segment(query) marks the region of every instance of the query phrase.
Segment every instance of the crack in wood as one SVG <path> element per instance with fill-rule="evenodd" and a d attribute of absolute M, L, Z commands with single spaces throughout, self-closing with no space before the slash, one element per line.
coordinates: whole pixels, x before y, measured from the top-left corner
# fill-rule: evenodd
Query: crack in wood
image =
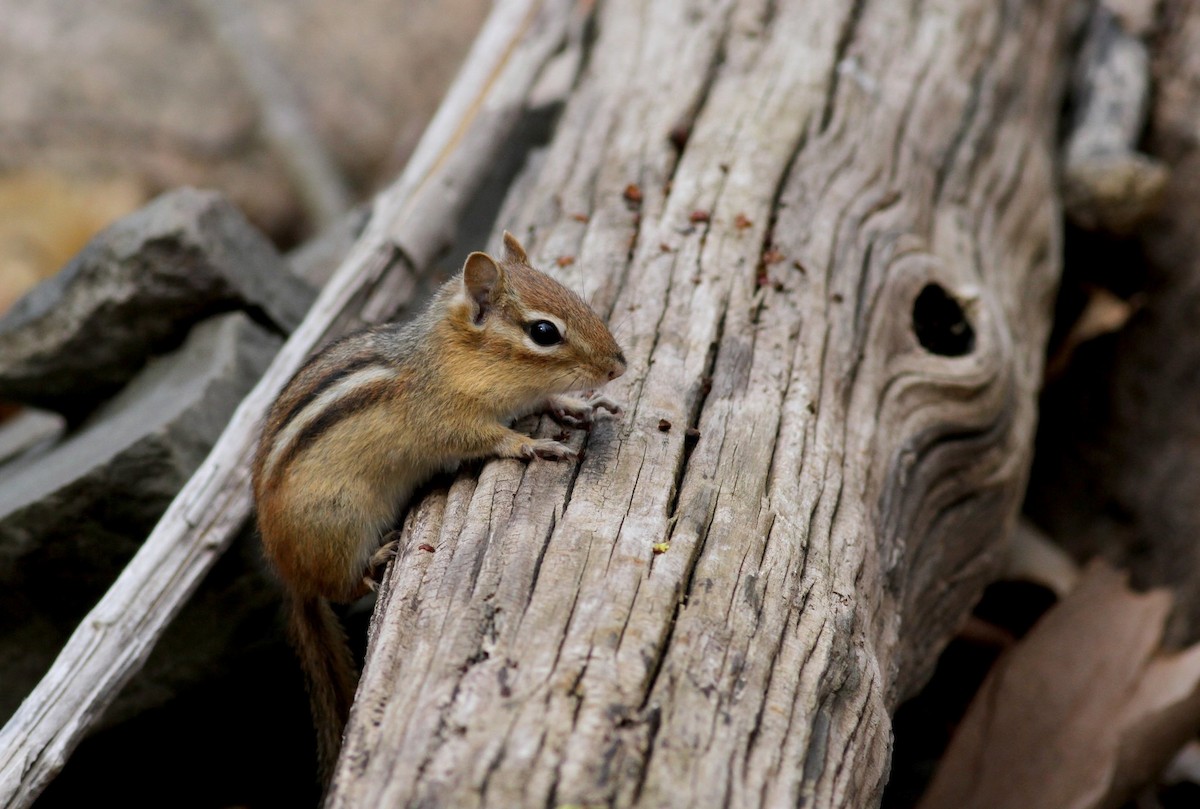
<path fill-rule="evenodd" d="M 853 0 L 849 12 L 843 20 L 833 53 L 830 70 L 826 84 L 825 103 L 818 118 L 818 134 L 824 134 L 828 128 L 833 117 L 833 112 L 840 86 L 840 77 L 839 68 L 854 39 L 854 34 L 862 18 L 867 0 Z"/>

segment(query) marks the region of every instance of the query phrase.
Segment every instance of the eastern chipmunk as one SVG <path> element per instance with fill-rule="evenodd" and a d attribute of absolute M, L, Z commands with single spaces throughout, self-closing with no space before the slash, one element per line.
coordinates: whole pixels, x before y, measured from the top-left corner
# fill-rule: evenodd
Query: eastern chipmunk
<path fill-rule="evenodd" d="M 318 735 L 319 762 L 325 784 L 331 777 L 357 681 L 356 668 L 342 629 L 328 602 L 353 602 L 373 588 L 372 568 L 388 558 L 381 546 L 415 489 L 438 471 L 451 471 L 465 460 L 491 457 L 573 459 L 576 451 L 556 440 L 531 438 L 506 426 L 516 417 L 545 410 L 561 422 L 587 426 L 601 409 L 617 415 L 621 409 L 607 397 L 576 398 L 565 393 L 595 388 L 623 374 L 626 358 L 606 326 L 576 294 L 530 266 L 522 245 L 506 231 L 501 260 L 478 251 L 468 256 L 461 273 L 443 285 L 423 312 L 409 323 L 374 326 L 337 340 L 309 360 L 287 384 L 269 412 L 254 461 L 253 485 L 263 546 L 287 593 L 290 637 L 304 669 Z"/>

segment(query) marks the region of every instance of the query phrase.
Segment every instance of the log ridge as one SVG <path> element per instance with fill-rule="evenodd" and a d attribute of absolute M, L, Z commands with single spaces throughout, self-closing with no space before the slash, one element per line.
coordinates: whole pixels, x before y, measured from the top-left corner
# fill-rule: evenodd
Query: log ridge
<path fill-rule="evenodd" d="M 1059 221 L 1052 162 L 1071 3 L 859 0 L 855 3 L 610 1 L 596 4 L 582 65 L 547 150 L 514 185 L 500 221 L 533 247 L 530 255 L 608 314 L 630 367 L 610 392 L 628 404 L 626 417 L 570 439 L 586 453 L 579 465 L 498 461 L 465 473 L 411 510 L 404 547 L 378 605 L 367 663 L 329 804 L 333 806 L 869 806 L 878 802 L 888 769 L 891 710 L 920 684 L 992 572 L 1024 492 L 1044 347 L 1059 270 Z"/>

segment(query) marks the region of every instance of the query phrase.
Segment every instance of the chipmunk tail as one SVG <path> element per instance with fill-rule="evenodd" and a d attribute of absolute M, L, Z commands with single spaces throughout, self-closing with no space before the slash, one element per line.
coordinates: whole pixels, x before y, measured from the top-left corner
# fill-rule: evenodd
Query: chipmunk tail
<path fill-rule="evenodd" d="M 356 665 L 342 625 L 327 600 L 317 597 L 304 598 L 293 596 L 288 599 L 288 628 L 290 640 L 299 659 L 306 683 L 317 739 L 319 775 L 323 787 L 327 789 L 331 781 L 358 681 Z"/>

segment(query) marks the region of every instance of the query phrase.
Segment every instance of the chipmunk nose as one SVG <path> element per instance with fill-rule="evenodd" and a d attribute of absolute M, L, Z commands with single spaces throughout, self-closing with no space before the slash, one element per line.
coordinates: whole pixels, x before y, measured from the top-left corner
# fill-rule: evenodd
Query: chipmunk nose
<path fill-rule="evenodd" d="M 607 378 L 612 380 L 622 375 L 626 369 L 626 360 L 622 351 L 619 351 L 615 354 L 613 367 L 608 371 Z"/>

